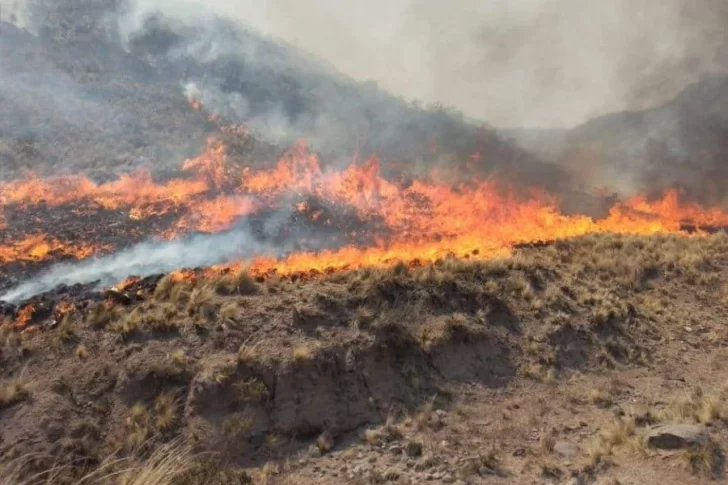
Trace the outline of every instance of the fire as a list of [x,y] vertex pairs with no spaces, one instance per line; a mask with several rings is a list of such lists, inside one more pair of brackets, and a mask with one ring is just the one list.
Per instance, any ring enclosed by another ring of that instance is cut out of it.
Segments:
[[[403,185],[384,178],[377,157],[339,170],[324,170],[318,158],[303,141],[296,144],[270,169],[239,168],[230,163],[226,145],[213,136],[200,156],[184,161],[180,177],[164,181],[156,181],[148,171],[138,171],[104,183],[96,183],[82,176],[42,178],[30,173],[21,179],[0,184],[0,228],[9,226],[2,213],[40,207],[48,209],[70,207],[81,216],[119,210],[134,222],[169,216],[169,224],[155,235],[170,239],[191,232],[217,232],[231,228],[240,218],[289,204],[316,223],[330,223],[300,197],[319,199],[336,206],[351,208],[359,218],[377,228],[376,241],[367,247],[349,246],[315,253],[298,251],[282,259],[250,258],[245,264],[254,275],[326,272],[415,261],[422,265],[449,256],[478,259],[508,256],[514,244],[532,241],[551,240],[601,232],[641,234],[677,233],[685,223],[700,227],[728,227],[728,213],[682,201],[678,191],[667,191],[661,199],[651,201],[641,195],[616,204],[606,219],[596,221],[586,216],[567,216],[558,211],[558,199],[535,189],[528,198],[512,196],[496,179],[472,179],[466,183],[454,183],[448,174],[438,174]],[[16,242],[6,236],[0,248],[0,263],[40,261],[50,257],[65,256],[80,259],[114,248],[82,241],[62,241],[46,235],[27,234]],[[171,276],[174,281],[189,281],[196,277],[193,272],[178,271]],[[478,154],[469,161],[475,165],[480,158]],[[290,194],[299,198],[291,202]]]
[[26,326],[32,320],[36,310],[36,306],[32,304],[28,304],[20,309],[17,314],[15,325],[16,327],[21,328]]
[[0,245],[0,264],[4,264],[17,261],[22,262],[35,262],[43,260],[47,258],[51,255],[58,257],[71,257],[77,259],[83,259],[95,254],[108,250],[108,247],[83,243],[64,243],[53,238],[42,235],[31,235],[21,240]]
[[54,307],[53,313],[54,315],[54,320],[57,322],[61,322],[66,316],[71,314],[76,311],[76,307],[73,303],[66,301],[62,301]]

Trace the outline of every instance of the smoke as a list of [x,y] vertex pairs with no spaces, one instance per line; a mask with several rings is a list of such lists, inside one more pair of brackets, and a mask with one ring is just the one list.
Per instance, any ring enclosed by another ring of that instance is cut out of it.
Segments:
[[436,0],[377,0],[344,4],[335,0],[271,0],[266,2],[207,0],[141,0],[123,25],[127,35],[142,28],[144,16],[156,10],[185,22],[218,14],[314,53],[345,74],[361,81],[374,80],[384,89],[405,97],[451,105],[471,116],[501,126],[569,127],[595,116],[625,109],[641,109],[662,104],[676,95],[686,85],[707,74],[725,72],[728,67],[728,32],[723,28],[728,18],[728,4],[721,0],[665,0],[586,2],[579,0],[525,0],[517,2],[502,0],[443,2]]
[[290,222],[291,210],[279,210],[270,214],[261,224],[259,234],[245,221],[229,231],[212,234],[199,234],[166,242],[144,242],[112,254],[78,262],[57,264],[45,272],[0,295],[0,301],[15,302],[26,300],[36,295],[53,290],[62,285],[70,285],[94,282],[100,287],[116,284],[130,276],[146,277],[150,275],[166,273],[181,268],[205,267],[235,260],[250,259],[261,256],[280,257],[294,250],[298,239],[305,237],[309,248],[313,250],[326,248],[332,243],[322,236],[299,230],[295,237],[275,238],[275,242],[270,238],[281,233]]

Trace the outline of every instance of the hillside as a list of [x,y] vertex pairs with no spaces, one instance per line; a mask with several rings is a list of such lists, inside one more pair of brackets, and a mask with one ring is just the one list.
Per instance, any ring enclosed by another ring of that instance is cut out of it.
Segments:
[[651,110],[615,113],[590,120],[570,130],[503,130],[504,136],[515,141],[521,147],[545,159],[558,163],[587,186],[610,186],[620,190],[623,195],[639,192],[660,193],[666,187],[681,187],[689,197],[707,204],[726,207],[727,176],[725,158],[728,135],[728,78],[718,77],[704,80],[688,87],[669,103]]
[[288,45],[276,43],[242,27],[221,19],[202,17],[196,24],[154,13],[133,29],[124,28],[127,3],[108,0],[32,1],[28,24],[37,37],[5,23],[0,31],[0,62],[7,67],[0,76],[0,106],[6,114],[0,127],[0,153],[6,178],[25,168],[48,173],[91,171],[128,170],[141,166],[172,167],[202,148],[205,136],[216,128],[202,114],[189,108],[190,97],[202,102],[205,113],[215,113],[231,124],[244,123],[256,140],[279,148],[262,152],[271,160],[298,139],[306,138],[327,163],[335,165],[376,155],[386,161],[385,170],[400,171],[403,162],[425,174],[434,167],[462,163],[475,157],[484,173],[501,172],[517,182],[537,182],[552,191],[566,190],[568,177],[553,166],[548,166],[502,139],[494,130],[469,123],[461,114],[441,106],[423,107],[379,90],[374,83],[356,83],[310,55]]
[[[521,250],[513,258],[481,263],[452,260],[417,269],[364,270],[308,280],[272,279],[261,284],[241,275],[179,283],[168,277],[136,284],[123,291],[138,295],[140,303],[97,303],[57,316],[54,325],[19,332],[3,326],[1,405],[2,456],[19,458],[26,471],[55,467],[56,484],[103,465],[102,476],[122,471],[152,453],[183,453],[159,483],[455,483],[617,483],[680,484],[722,476],[727,420],[725,377],[726,341],[723,323],[727,310],[728,239],[722,234],[706,238],[592,236]],[[652,435],[657,424],[703,424],[698,448],[665,452]],[[182,438],[184,447],[159,448]]]

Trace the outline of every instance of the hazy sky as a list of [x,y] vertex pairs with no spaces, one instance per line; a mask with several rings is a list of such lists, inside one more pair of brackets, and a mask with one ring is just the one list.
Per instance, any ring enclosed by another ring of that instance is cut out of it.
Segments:
[[143,8],[163,8],[167,13],[176,14],[193,11],[192,5],[242,21],[260,31],[298,45],[335,65],[339,70],[359,80],[377,80],[381,87],[406,97],[451,104],[468,114],[500,126],[570,126],[595,115],[629,108],[638,109],[655,105],[675,95],[684,85],[708,73],[723,72],[728,63],[728,2],[724,0],[377,0],[137,0]]

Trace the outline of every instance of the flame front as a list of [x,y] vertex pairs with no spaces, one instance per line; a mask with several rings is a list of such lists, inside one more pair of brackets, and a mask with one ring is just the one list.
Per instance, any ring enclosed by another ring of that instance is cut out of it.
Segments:
[[[17,233],[6,214],[41,208],[71,211],[83,217],[107,211],[121,211],[132,221],[143,222],[162,217],[167,225],[155,235],[169,240],[191,232],[217,232],[230,228],[242,217],[251,216],[286,202],[287,195],[300,197],[295,208],[312,221],[324,224],[331,224],[322,211],[312,211],[309,204],[300,198],[315,198],[339,206],[351,208],[359,218],[375,227],[373,241],[367,245],[350,245],[326,251],[293,253],[283,259],[252,258],[244,263],[256,275],[322,272],[407,262],[427,263],[450,255],[478,259],[508,256],[514,244],[563,238],[601,232],[641,234],[677,233],[685,223],[696,226],[728,226],[728,213],[681,201],[678,191],[667,191],[661,199],[654,201],[638,196],[614,205],[607,218],[596,221],[586,216],[568,216],[560,213],[556,198],[534,189],[528,199],[507,193],[496,180],[484,179],[454,184],[435,174],[406,185],[387,180],[381,175],[379,159],[372,158],[363,163],[355,163],[342,170],[324,170],[317,156],[302,142],[296,143],[271,169],[255,169],[229,164],[226,145],[213,136],[202,154],[183,163],[181,176],[164,182],[155,181],[148,171],[139,171],[106,183],[97,184],[82,176],[43,178],[30,174],[22,179],[0,184],[0,227],[3,231],[0,248],[0,264],[41,261],[48,258],[62,256],[80,259],[117,248],[84,240],[61,241],[54,235],[24,234],[18,241],[7,235]],[[175,277],[188,278],[186,272]]]

